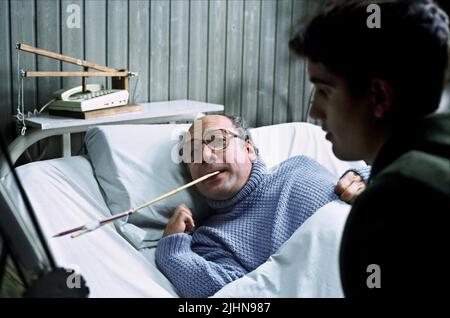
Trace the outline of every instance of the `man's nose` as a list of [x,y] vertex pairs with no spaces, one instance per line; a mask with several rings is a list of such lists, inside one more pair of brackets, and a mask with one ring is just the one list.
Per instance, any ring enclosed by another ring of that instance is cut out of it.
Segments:
[[203,162],[208,163],[216,162],[217,161],[217,157],[214,151],[210,149],[207,145],[203,145],[202,154],[202,158]]

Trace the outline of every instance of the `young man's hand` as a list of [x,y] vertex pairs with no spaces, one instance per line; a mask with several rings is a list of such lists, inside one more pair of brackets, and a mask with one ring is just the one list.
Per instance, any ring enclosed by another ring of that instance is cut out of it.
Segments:
[[339,195],[341,200],[350,204],[352,204],[359,194],[365,190],[366,185],[364,181],[361,176],[353,171],[348,171],[338,182],[335,188],[335,192]]
[[186,205],[182,204],[176,208],[165,229],[163,236],[167,236],[173,234],[179,233],[190,232],[194,229],[195,226],[191,211]]

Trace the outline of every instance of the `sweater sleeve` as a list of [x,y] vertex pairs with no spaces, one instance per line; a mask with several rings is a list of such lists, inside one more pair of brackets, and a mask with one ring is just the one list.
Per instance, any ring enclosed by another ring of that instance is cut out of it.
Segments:
[[340,179],[346,174],[350,171],[352,171],[359,175],[367,185],[371,172],[371,168],[372,168],[369,164],[368,166],[356,168],[353,168],[346,171],[341,175],[339,179]]
[[232,254],[225,250],[214,248],[214,261],[209,261],[191,250],[191,245],[192,237],[184,232],[163,237],[159,242],[157,247],[155,256],[157,265],[163,273],[174,285],[182,297],[210,297],[227,284],[241,277],[246,274],[246,270],[238,263],[234,259]]

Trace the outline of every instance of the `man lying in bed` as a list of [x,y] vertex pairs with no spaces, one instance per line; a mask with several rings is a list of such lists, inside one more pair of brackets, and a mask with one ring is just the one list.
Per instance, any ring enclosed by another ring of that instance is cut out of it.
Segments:
[[[277,168],[268,172],[263,162],[258,156],[248,133],[240,119],[217,115],[210,115],[203,118],[192,125],[183,148],[183,159],[194,180],[218,169],[221,173],[198,184],[197,189],[206,198],[211,210],[210,216],[190,234],[195,225],[190,210],[183,204],[177,207],[166,228],[156,250],[156,262],[161,271],[168,277],[182,297],[207,297],[212,295],[224,286],[260,266],[318,209],[331,201],[338,199],[334,191],[337,179],[334,175],[312,159],[304,156],[293,157],[280,164]],[[359,182],[354,182],[344,194],[350,200],[364,188],[364,182],[359,178]],[[369,169],[364,167],[359,173],[369,175]]]

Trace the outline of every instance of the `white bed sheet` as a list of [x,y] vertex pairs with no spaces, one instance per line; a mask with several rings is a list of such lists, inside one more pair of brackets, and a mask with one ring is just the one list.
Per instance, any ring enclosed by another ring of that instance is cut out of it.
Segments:
[[344,297],[339,272],[339,250],[343,229],[351,206],[339,200],[328,203],[315,213],[299,228],[295,232],[288,241],[283,244],[277,252],[269,258],[266,262],[250,273],[229,284],[216,293],[214,297],[224,297],[237,298],[242,297],[265,298],[287,297],[310,298],[339,298]]
[[[78,156],[38,162],[22,166],[17,169],[20,178],[37,214],[40,223],[47,238],[58,265],[79,270],[85,278],[90,289],[90,297],[178,297],[173,286],[156,267],[154,259],[154,247],[138,251],[119,234],[113,225],[106,226],[102,229],[75,239],[69,237],[51,238],[55,233],[110,215],[95,177],[90,163],[86,158]],[[253,272],[225,287],[216,296],[269,297],[340,297],[336,283],[339,279],[336,258],[340,233],[345,217],[341,212],[339,222],[323,223],[323,219],[312,218],[305,229],[300,228],[293,237],[284,244],[282,249],[266,263]],[[364,166],[363,162],[348,163],[337,160],[332,153],[330,144],[325,141],[323,131],[318,127],[303,123],[291,123],[253,129],[252,133],[266,163],[270,167],[292,156],[302,154],[307,155],[317,160],[337,175],[352,167]],[[3,180],[7,188],[12,189],[12,198],[26,219],[26,212],[10,175]],[[295,272],[297,261],[289,262],[289,254],[300,246],[304,249],[296,256],[304,255],[297,265],[306,267],[302,272]],[[334,267],[328,274],[321,274],[317,271],[310,272],[318,263]],[[324,246],[324,251],[316,243],[307,247],[302,242],[308,237]],[[318,232],[322,228],[332,230],[329,236]],[[288,280],[297,274],[299,280]],[[313,286],[317,278],[319,285]],[[327,289],[328,284],[335,287]]]
[[[103,199],[89,162],[86,158],[79,156],[69,158],[48,160],[22,166],[17,169],[18,174],[29,197],[58,266],[72,268],[81,273],[86,280],[90,291],[90,297],[177,297],[177,293],[170,282],[156,268],[154,260],[154,252],[149,250],[141,253],[135,249],[122,237],[118,233],[113,225],[106,225],[101,229],[74,239],[69,236],[57,238],[51,238],[56,233],[109,215],[109,211]],[[27,218],[23,203],[13,181],[12,176],[8,175],[3,181],[6,187],[12,190],[10,194],[24,218]]]

